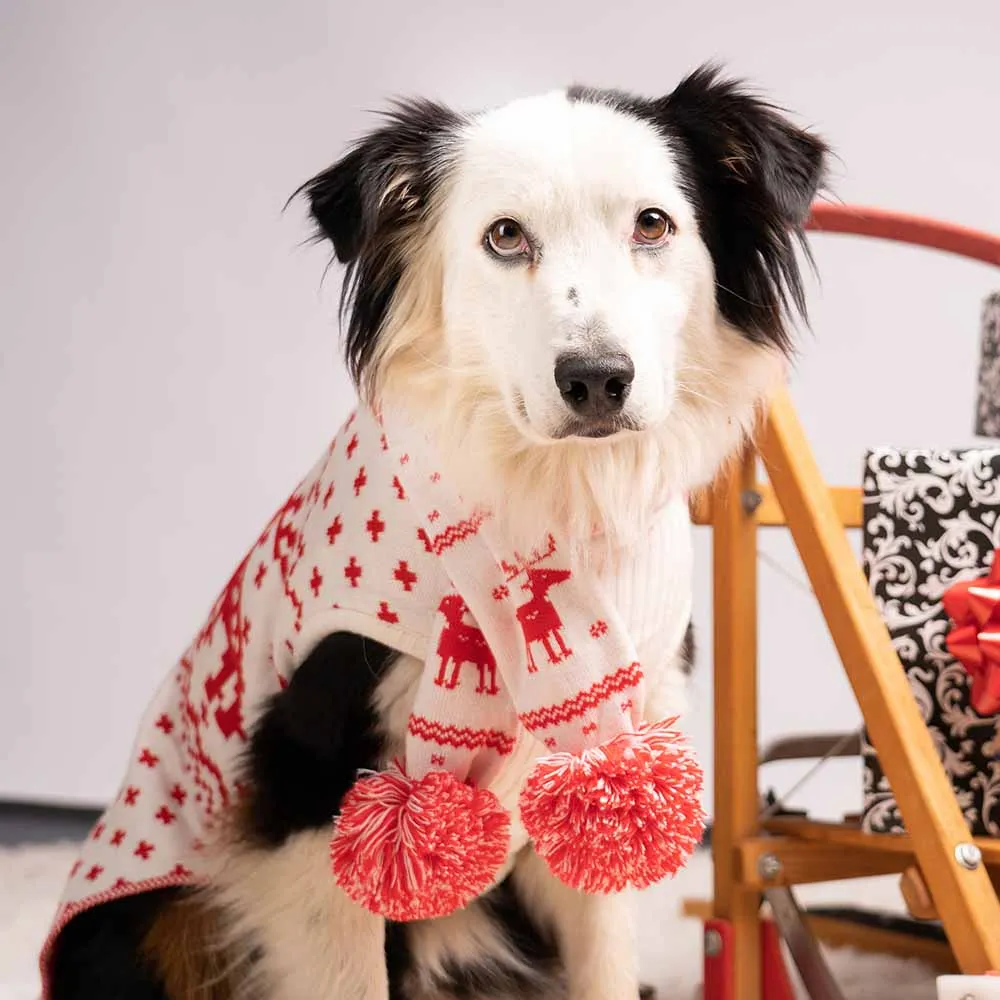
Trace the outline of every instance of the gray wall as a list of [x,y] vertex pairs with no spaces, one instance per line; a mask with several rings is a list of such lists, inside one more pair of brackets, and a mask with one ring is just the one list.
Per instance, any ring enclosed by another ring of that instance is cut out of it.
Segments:
[[[96,802],[113,793],[142,705],[192,634],[245,546],[314,457],[352,402],[335,350],[336,273],[321,283],[326,252],[300,245],[306,230],[298,207],[282,215],[283,200],[297,184],[331,160],[389,94],[418,92],[474,108],[577,80],[661,93],[706,58],[721,57],[824,132],[841,153],[834,184],[840,198],[938,216],[1000,232],[1000,75],[997,70],[1000,6],[993,0],[963,3],[895,2],[674,4],[659,2],[362,3],[174,2],[0,0],[0,547],[0,795],[68,802]],[[815,336],[808,338],[792,386],[826,474],[840,483],[858,483],[860,451],[869,443],[961,444],[970,442],[978,302],[1000,279],[988,269],[923,253],[826,237],[815,242],[824,285],[812,289]],[[762,735],[852,726],[859,716],[810,597],[762,564]],[[699,535],[698,616],[704,647],[690,727],[708,757],[710,705],[708,538]],[[837,764],[806,798],[829,815],[858,805],[858,770]],[[789,543],[769,535],[766,552],[801,576]],[[767,778],[789,783],[790,769]]]

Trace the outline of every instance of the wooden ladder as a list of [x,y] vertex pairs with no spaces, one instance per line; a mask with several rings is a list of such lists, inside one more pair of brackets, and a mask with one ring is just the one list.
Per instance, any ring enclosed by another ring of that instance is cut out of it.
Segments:
[[[845,530],[862,526],[861,490],[829,487],[822,477],[788,394],[781,392],[772,402],[755,449],[748,449],[695,512],[695,521],[713,528],[715,816],[713,830],[714,878],[713,921],[725,928],[725,994],[704,1000],[762,1000],[761,894],[769,887],[896,873],[917,866],[934,903],[959,968],[970,975],[1000,969],[1000,905],[990,872],[1000,881],[1000,841],[972,838]],[[757,529],[782,525],[790,530],[906,824],[907,836],[866,834],[856,827],[785,818],[761,821],[757,777]],[[1000,238],[941,223],[858,207],[817,205],[810,225],[813,230],[871,236],[935,248],[1000,266]],[[757,458],[762,460],[769,482],[757,483]]]

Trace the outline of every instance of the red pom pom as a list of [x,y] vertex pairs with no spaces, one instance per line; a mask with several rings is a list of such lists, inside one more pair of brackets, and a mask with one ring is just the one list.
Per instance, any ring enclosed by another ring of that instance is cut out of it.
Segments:
[[406,921],[444,916],[464,906],[491,886],[508,852],[510,819],[493,792],[464,784],[447,771],[433,771],[416,781],[393,769],[360,779],[344,796],[330,846],[332,869],[337,882],[353,901],[391,920]]
[[621,735],[581,754],[559,753],[540,759],[521,792],[519,805],[523,825],[533,840],[535,849],[562,882],[590,894],[619,892],[628,885],[644,888],[679,870],[699,843],[706,820],[698,799],[703,783],[702,772],[680,736],[669,728],[675,718],[650,726],[643,726],[638,733]]

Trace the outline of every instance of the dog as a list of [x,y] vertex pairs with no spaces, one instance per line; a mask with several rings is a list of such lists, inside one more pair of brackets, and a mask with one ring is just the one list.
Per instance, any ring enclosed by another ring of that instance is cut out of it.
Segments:
[[[455,488],[490,509],[518,551],[536,552],[540,524],[555,525],[595,574],[631,558],[658,512],[709,482],[746,439],[794,349],[794,315],[805,313],[800,257],[809,207],[823,184],[828,150],[822,140],[713,66],[706,65],[659,99],[578,86],[471,115],[421,100],[397,103],[379,126],[301,189],[318,231],[344,266],[344,352],[367,414],[387,402],[402,407],[435,445]],[[73,876],[83,887],[62,907],[42,958],[46,992],[52,998],[332,1000],[528,999],[634,1000],[640,993],[628,907],[620,895],[584,895],[555,879],[516,821],[517,793],[543,746],[521,739],[489,785],[515,816],[508,858],[495,885],[460,911],[430,920],[390,922],[351,901],[329,875],[330,827],[359,772],[381,769],[399,753],[425,664],[419,655],[350,628],[318,626],[302,638],[302,605],[323,584],[308,574],[303,511],[322,511],[329,546],[337,541],[339,496],[362,492],[372,467],[356,469],[357,432],[349,423],[264,532],[220,597],[188,656],[209,655],[211,670],[199,681],[187,657],[164,690],[183,717],[150,709],[145,725],[162,743],[143,745],[134,765],[149,785],[129,784],[95,829]],[[646,716],[656,720],[681,711],[691,661],[689,547],[651,553],[687,617],[681,629],[636,637],[646,678]],[[191,852],[158,877],[110,879],[116,849],[138,871],[159,849],[114,821],[148,800],[152,828],[179,828],[189,807],[206,819]],[[460,599],[446,606],[455,641],[439,644],[441,683],[495,695],[497,665]],[[520,618],[534,670],[569,653],[546,602],[563,577],[541,565],[544,554],[524,561]],[[246,602],[270,586],[292,623],[268,687],[256,689],[244,666],[264,637]],[[393,570],[400,600],[409,592],[413,569],[402,559]],[[352,587],[365,568],[353,558],[338,564]],[[364,529],[377,539],[388,527],[377,510]],[[377,616],[390,623],[397,612],[383,600]]]

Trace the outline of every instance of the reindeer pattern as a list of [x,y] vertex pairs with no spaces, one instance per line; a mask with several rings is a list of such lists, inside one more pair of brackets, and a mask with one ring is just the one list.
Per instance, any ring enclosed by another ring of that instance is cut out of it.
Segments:
[[557,552],[554,536],[549,535],[546,548],[542,551],[534,550],[527,560],[516,553],[513,563],[501,562],[508,583],[524,575],[525,580],[519,587],[531,595],[515,611],[525,644],[529,673],[537,672],[537,668],[533,646],[540,643],[550,664],[555,665],[572,656],[572,649],[567,646],[563,636],[564,626],[558,611],[548,594],[551,589],[571,578],[572,574],[568,569],[538,568],[539,564],[551,558]]
[[[481,630],[476,626],[466,622],[465,617],[470,611],[463,600],[458,594],[448,594],[442,600],[438,608],[446,621],[436,646],[440,664],[435,684],[450,689],[458,688],[462,666],[468,664],[478,667],[479,682],[475,693],[494,695],[499,691],[496,680],[496,660]],[[450,677],[446,676],[449,664],[452,668]]]

